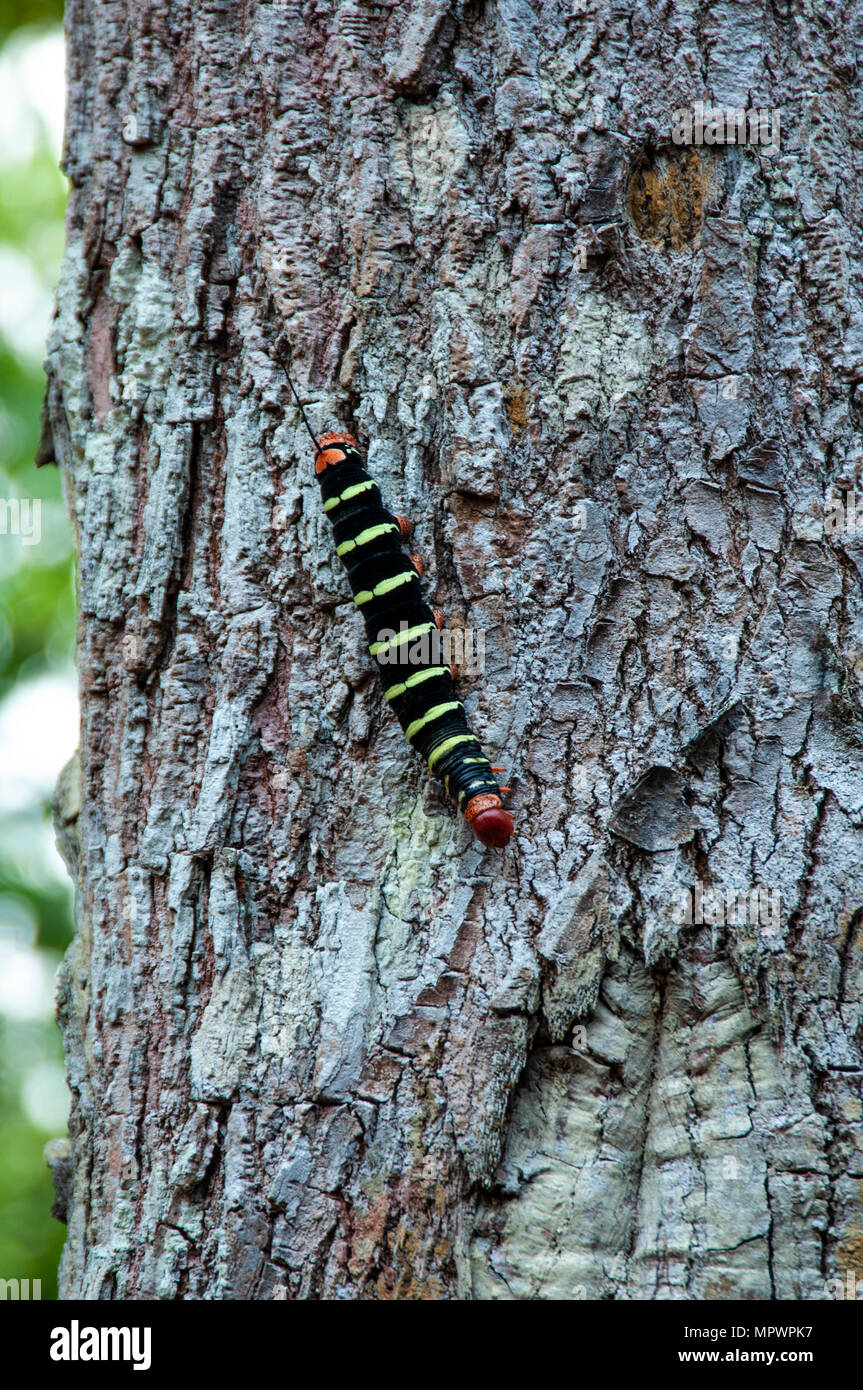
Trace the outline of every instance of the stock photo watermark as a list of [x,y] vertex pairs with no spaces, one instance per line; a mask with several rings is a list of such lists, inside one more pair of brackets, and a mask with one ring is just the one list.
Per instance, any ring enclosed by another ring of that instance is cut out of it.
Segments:
[[823,528],[825,536],[844,535],[858,536],[863,535],[863,500],[853,490],[838,496],[830,497],[825,500]]
[[760,146],[767,155],[777,153],[780,148],[780,110],[776,108],[747,108],[725,109],[706,106],[703,101],[696,101],[690,109],[678,109],[672,115],[671,138],[675,145],[706,147],[733,145]]
[[51,1331],[50,1359],[57,1362],[93,1362],[106,1361],[131,1363],[133,1370],[149,1370],[152,1363],[152,1331],[151,1327],[125,1326],[81,1326],[79,1320],[73,1318],[69,1326],[57,1326]]
[[40,498],[0,498],[0,536],[11,535],[20,537],[23,545],[28,546],[39,544],[42,536],[42,504]]
[[826,1297],[836,1301],[858,1301],[863,1300],[863,1276],[858,1278],[856,1270],[845,1270],[826,1281],[824,1286]]
[[677,925],[761,925],[769,935],[778,932],[781,922],[781,895],[779,889],[758,885],[748,890],[739,888],[717,889],[697,881],[693,888],[682,887],[675,892],[671,918]]
[[455,666],[465,675],[483,674],[485,667],[485,630],[467,628],[460,630],[452,630],[444,627],[430,631],[423,626],[415,627],[402,620],[398,629],[381,629],[371,647],[371,653],[381,665]]
[[0,1278],[0,1300],[23,1301],[41,1301],[41,1279]]

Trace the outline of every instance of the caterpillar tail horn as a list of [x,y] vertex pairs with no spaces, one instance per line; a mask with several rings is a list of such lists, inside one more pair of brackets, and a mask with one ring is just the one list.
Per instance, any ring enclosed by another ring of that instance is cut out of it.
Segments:
[[512,835],[514,822],[511,814],[503,808],[500,796],[492,793],[484,793],[472,797],[464,806],[464,816],[467,823],[483,845],[494,848],[506,845]]

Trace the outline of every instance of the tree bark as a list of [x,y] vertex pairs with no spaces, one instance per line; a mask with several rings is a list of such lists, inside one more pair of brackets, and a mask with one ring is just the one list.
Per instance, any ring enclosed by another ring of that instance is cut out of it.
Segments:
[[[830,500],[856,487],[861,469],[861,98],[853,46],[863,6],[609,4],[602,0],[208,3],[69,0],[68,244],[49,354],[49,415],[78,544],[82,748],[58,798],[58,823],[77,886],[77,933],[61,973],[59,1001],[73,1099],[64,1298],[823,1298],[836,1275],[863,1268],[861,1061],[863,946],[860,538],[824,527]],[[476,733],[513,779],[517,835],[507,852],[483,852],[411,751],[383,703],[316,488],[310,449],[278,355],[285,337],[313,428],[355,428],[389,507],[415,519],[428,587],[455,626],[485,633],[485,668],[459,683]],[[672,113],[697,102],[781,110],[781,148],[674,145]]]

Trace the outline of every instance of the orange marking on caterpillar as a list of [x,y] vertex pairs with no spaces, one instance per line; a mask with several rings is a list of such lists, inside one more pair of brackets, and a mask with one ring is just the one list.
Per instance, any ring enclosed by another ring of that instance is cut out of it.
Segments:
[[316,473],[320,474],[328,467],[343,461],[346,456],[343,448],[334,448],[329,446],[350,445],[354,447],[358,447],[356,438],[348,432],[330,432],[322,436],[318,441],[318,451],[315,458],[315,465]]
[[350,432],[338,431],[326,433],[319,438],[318,442],[319,448],[324,448],[332,444],[344,444],[351,445],[358,448],[358,441]]
[[316,473],[321,473],[328,467],[343,461],[346,456],[343,450],[330,448],[322,451],[317,455],[315,463]]

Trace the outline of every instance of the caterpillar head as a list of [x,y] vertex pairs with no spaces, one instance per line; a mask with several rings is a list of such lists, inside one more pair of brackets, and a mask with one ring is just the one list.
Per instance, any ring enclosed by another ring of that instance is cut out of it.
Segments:
[[464,809],[464,818],[482,844],[488,847],[502,847],[507,843],[513,832],[513,816],[503,808],[501,799],[497,794],[485,793],[470,798]]
[[328,468],[345,461],[349,450],[359,452],[358,442],[354,436],[346,432],[330,432],[322,436],[318,441],[318,450],[315,460],[316,473],[320,474]]

